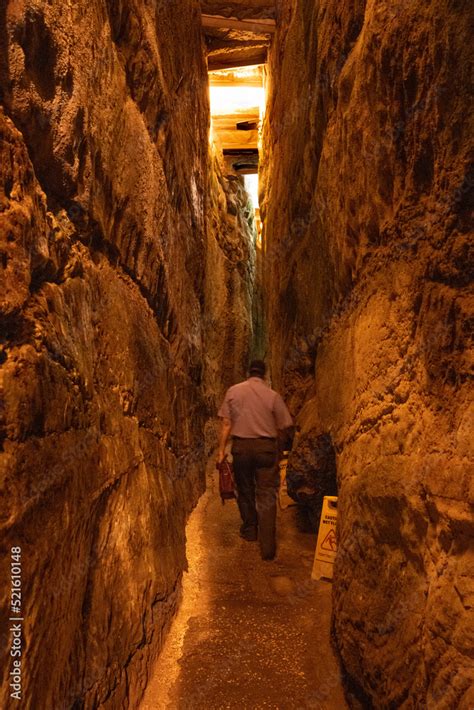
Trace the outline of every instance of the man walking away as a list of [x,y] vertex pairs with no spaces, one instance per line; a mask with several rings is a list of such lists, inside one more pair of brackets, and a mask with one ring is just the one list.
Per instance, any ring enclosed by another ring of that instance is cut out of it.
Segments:
[[261,555],[264,560],[273,560],[276,552],[276,504],[279,486],[278,435],[291,440],[293,429],[292,419],[280,395],[269,387],[264,380],[266,368],[262,360],[254,360],[250,365],[248,379],[228,389],[218,415],[223,419],[219,444],[218,464],[224,459],[226,445],[230,434],[232,434],[232,451],[235,480],[238,496],[238,504],[242,522],[240,533],[243,538],[249,541],[259,540]]

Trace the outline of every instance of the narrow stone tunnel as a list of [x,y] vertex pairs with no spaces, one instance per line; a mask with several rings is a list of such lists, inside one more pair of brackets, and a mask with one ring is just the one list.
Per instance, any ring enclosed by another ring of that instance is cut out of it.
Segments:
[[[470,0],[346,0],[173,0],[3,0],[0,10],[1,449],[0,512],[1,538],[0,645],[1,707],[55,710],[106,708],[272,708],[473,710],[474,703],[473,271],[473,114],[472,85],[474,6]],[[227,388],[245,378],[251,358],[265,359],[272,386],[281,393],[298,428],[286,469],[291,506],[279,511],[277,559],[262,562],[254,544],[239,539],[236,502],[220,505],[214,467],[219,425],[217,413]],[[332,582],[310,580],[323,497],[337,495],[337,549]]]

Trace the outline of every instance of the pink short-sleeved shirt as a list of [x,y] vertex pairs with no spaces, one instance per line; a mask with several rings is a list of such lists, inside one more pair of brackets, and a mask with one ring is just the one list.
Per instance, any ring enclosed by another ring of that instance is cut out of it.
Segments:
[[250,377],[245,381],[231,387],[227,390],[224,401],[218,412],[218,416],[230,419],[232,426],[231,431],[232,435],[244,438],[276,437],[278,431],[293,425],[291,416],[280,395],[269,387],[261,377]]

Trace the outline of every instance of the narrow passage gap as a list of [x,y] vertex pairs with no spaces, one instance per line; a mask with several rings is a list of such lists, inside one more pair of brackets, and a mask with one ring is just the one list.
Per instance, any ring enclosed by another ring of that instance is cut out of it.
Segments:
[[[344,710],[346,706],[339,666],[330,643],[331,605],[331,583],[310,580],[317,534],[298,532],[296,506],[278,511],[278,553],[275,562],[261,561],[257,543],[244,542],[238,534],[240,519],[236,502],[229,502],[223,507],[218,494],[217,475],[212,457],[207,469],[207,489],[189,519],[187,529],[188,572],[184,573],[182,601],[141,703],[140,710],[249,708]],[[229,172],[243,176],[256,211],[257,245],[261,242],[258,206],[258,129],[264,110],[263,67],[256,66],[210,73],[211,137]]]

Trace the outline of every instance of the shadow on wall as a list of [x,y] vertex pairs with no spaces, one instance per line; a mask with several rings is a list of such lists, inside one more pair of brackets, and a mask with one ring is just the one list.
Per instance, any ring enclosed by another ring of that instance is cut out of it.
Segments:
[[300,435],[296,442],[296,446],[290,454],[287,471],[288,494],[299,504],[299,522],[302,530],[308,532],[317,532],[322,509],[323,500],[324,496],[337,496],[336,456],[331,437],[329,433],[322,433],[318,430],[313,429]]
[[0,103],[4,103],[6,98],[5,96],[6,88],[8,85],[9,74],[8,47],[8,36],[6,28],[6,6],[2,3],[0,6]]

